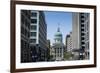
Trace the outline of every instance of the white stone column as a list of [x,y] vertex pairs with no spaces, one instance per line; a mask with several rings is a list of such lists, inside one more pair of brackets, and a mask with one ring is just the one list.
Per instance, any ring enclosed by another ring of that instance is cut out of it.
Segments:
[[59,47],[59,57],[61,60],[61,55],[60,57],[61,53],[61,49]]
[[58,59],[59,57],[60,52],[59,51],[59,47],[58,50]]
[[62,59],[63,59],[63,55],[64,51],[63,49],[64,49],[62,45]]
[[55,48],[56,50],[56,60],[57,58],[57,48]]

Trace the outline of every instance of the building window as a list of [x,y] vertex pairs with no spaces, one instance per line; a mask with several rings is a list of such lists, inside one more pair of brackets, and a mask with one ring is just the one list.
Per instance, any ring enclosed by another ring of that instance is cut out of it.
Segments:
[[30,37],[30,33],[28,31],[28,37]]
[[80,42],[83,44],[85,44],[85,42]]
[[31,14],[32,17],[37,17],[37,13],[33,12]]
[[36,24],[37,23],[37,19],[31,19],[31,23]]
[[81,40],[85,40],[84,36],[83,38],[82,36]]
[[23,25],[25,21],[25,20],[24,16],[21,14],[21,21]]
[[54,48],[55,50],[55,55],[56,53],[56,48]]
[[84,29],[81,29],[81,31],[84,31]]
[[35,25],[31,25],[31,30],[37,30],[37,26]]
[[81,18],[84,18],[84,16],[81,16]]
[[84,23],[84,20],[81,20],[82,23]]
[[36,43],[36,39],[31,39],[30,42],[32,43]]
[[89,22],[87,22],[87,32],[89,29]]
[[25,27],[21,26],[21,34],[24,34],[24,28]]
[[85,46],[82,46],[82,49],[85,49]]
[[89,49],[89,41],[87,45],[88,45],[87,49],[88,48]]
[[25,26],[29,28],[30,24],[27,19],[26,21],[25,19]]
[[84,36],[85,34],[86,33],[81,33],[81,36]]
[[24,46],[24,42],[21,38],[21,48],[22,50]]
[[29,35],[36,37],[36,32],[31,32],[31,34]]
[[87,46],[90,44],[86,43],[85,47],[86,45],[86,49],[90,48]]
[[81,27],[84,27],[84,25],[81,25]]
[[25,33],[24,31],[26,37],[28,37],[28,33],[27,29],[25,29]]
[[86,41],[89,40],[89,32],[87,32],[86,37]]
[[81,16],[84,16],[84,13],[81,13]]

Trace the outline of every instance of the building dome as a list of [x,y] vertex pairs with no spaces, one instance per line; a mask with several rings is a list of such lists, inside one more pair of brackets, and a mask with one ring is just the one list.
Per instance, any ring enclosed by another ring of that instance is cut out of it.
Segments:
[[57,31],[54,36],[55,38],[55,43],[62,43],[62,33],[60,32],[60,28],[58,27]]
[[51,58],[55,61],[60,61],[64,60],[64,45],[62,41],[62,36],[63,36],[61,32],[60,33],[60,28],[58,27],[57,31],[54,36],[54,39],[55,41],[52,46],[53,51],[52,56],[53,54],[53,58]]

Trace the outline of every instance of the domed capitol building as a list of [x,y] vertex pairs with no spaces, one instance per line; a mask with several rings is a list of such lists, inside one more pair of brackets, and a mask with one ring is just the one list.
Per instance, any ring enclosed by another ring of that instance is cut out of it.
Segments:
[[61,31],[60,33],[60,28],[58,27],[57,31],[54,36],[54,40],[55,42],[53,44],[51,49],[52,51],[51,56],[52,54],[52,60],[57,61],[65,60],[64,59],[64,50],[63,37]]

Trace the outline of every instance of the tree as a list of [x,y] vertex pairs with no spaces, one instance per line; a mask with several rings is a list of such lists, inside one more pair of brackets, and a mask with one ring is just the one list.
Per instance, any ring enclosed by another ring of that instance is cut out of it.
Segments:
[[71,52],[64,52],[64,60],[70,60],[70,59],[72,56]]

